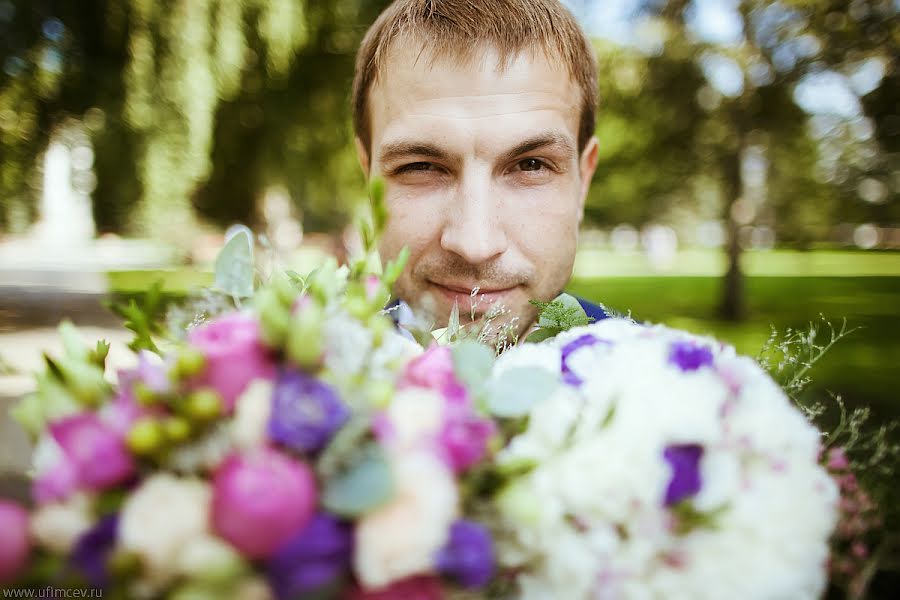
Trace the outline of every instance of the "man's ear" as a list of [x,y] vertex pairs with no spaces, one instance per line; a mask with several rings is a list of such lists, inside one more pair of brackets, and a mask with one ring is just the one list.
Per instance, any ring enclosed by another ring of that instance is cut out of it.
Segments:
[[368,152],[365,146],[359,137],[355,137],[356,150],[359,163],[367,179],[369,176],[370,165]]
[[599,151],[599,141],[596,136],[592,136],[582,152],[579,161],[579,174],[581,179],[580,183],[581,185],[579,203],[579,212],[583,217],[583,212],[587,194],[589,190],[591,181],[598,165]]

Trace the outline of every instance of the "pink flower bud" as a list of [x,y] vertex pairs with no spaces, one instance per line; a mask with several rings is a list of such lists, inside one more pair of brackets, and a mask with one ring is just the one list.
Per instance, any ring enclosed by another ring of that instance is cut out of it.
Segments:
[[28,513],[24,508],[17,504],[0,498],[0,584],[12,583],[26,566],[30,550],[29,523]]
[[223,397],[226,413],[231,413],[236,400],[252,380],[260,378],[267,379],[274,378],[276,370],[275,364],[261,340],[258,321],[252,317],[241,313],[230,313],[191,330],[188,336],[189,343],[201,351],[206,359],[205,369],[191,382],[197,387],[212,387]]
[[841,470],[849,468],[849,462],[843,448],[837,447],[838,448],[833,448],[829,451],[828,456],[827,468],[831,470]]
[[212,520],[215,531],[249,558],[256,559],[270,556],[302,529],[312,517],[316,506],[317,492],[313,473],[305,463],[293,459],[271,448],[261,448],[248,455],[233,455],[226,459],[216,472],[213,484]]

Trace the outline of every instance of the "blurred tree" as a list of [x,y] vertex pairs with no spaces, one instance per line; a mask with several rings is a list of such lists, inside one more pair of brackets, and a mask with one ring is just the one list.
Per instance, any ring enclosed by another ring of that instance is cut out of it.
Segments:
[[327,3],[292,0],[87,0],[77,3],[53,1],[0,0],[0,65],[0,139],[4,153],[0,165],[0,224],[18,231],[34,218],[37,190],[31,183],[37,160],[56,127],[70,117],[82,119],[93,133],[98,185],[92,197],[99,230],[138,231],[173,241],[183,241],[182,231],[194,221],[195,211],[223,225],[238,220],[254,224],[256,201],[269,184],[287,187],[313,227],[335,226],[346,220],[361,177],[352,157],[348,97],[355,51],[363,32],[388,0],[339,0]]
[[[823,1],[733,0],[734,31],[698,32],[697,17],[705,2],[686,0],[647,0],[640,3],[636,45],[614,49],[601,47],[601,109],[597,127],[603,152],[586,211],[588,220],[645,222],[676,218],[685,211],[710,218],[716,209],[727,230],[728,267],[723,283],[720,313],[725,319],[740,319],[744,312],[740,255],[752,224],[764,224],[775,230],[781,239],[806,244],[826,238],[832,226],[842,218],[860,216],[885,224],[897,221],[897,183],[888,178],[897,171],[896,134],[898,127],[896,86],[897,60],[897,4],[886,0]],[[862,96],[862,114],[852,117],[809,114],[801,96],[828,91],[810,84],[824,73],[851,79],[867,68],[869,88]],[[865,130],[866,118],[874,122],[875,135],[854,135],[855,130]],[[870,72],[884,70],[884,79]],[[838,141],[834,129],[844,136]]]

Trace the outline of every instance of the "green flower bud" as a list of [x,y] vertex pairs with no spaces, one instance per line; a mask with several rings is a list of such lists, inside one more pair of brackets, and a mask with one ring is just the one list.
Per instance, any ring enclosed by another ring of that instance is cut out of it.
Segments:
[[540,507],[536,501],[533,493],[527,489],[527,486],[520,482],[514,482],[504,488],[497,498],[498,509],[512,523],[532,524],[537,523],[540,517]]
[[368,400],[371,406],[375,408],[386,408],[392,399],[394,392],[394,387],[389,381],[371,381],[366,388],[366,392]]
[[286,349],[289,359],[302,368],[314,369],[319,366],[322,354],[322,333],[321,328],[324,312],[318,304],[311,299],[290,318],[287,335]]
[[276,292],[270,289],[264,289],[258,292],[256,301],[259,314],[262,341],[271,348],[278,348],[284,345],[290,318],[289,306],[284,306],[277,296]]
[[185,418],[178,416],[169,416],[163,422],[163,428],[165,436],[168,440],[174,443],[180,443],[186,441],[189,437],[191,433],[191,428],[190,424]]
[[145,406],[151,406],[157,404],[161,398],[143,382],[139,381],[133,387],[135,399],[141,404]]
[[184,410],[187,417],[193,420],[201,422],[206,422],[214,420],[221,415],[223,406],[223,401],[220,395],[214,390],[210,388],[202,388],[189,395],[184,406]]
[[206,365],[206,359],[204,354],[198,349],[191,346],[186,346],[179,350],[175,368],[176,373],[182,377],[187,378],[195,376],[201,373]]
[[165,439],[162,425],[156,420],[152,418],[142,418],[134,423],[129,432],[126,439],[127,445],[132,452],[138,455],[145,456],[150,456],[159,450],[162,446]]
[[292,305],[300,292],[298,285],[293,282],[285,273],[279,273],[272,278],[271,288],[277,298],[284,307],[289,309]]

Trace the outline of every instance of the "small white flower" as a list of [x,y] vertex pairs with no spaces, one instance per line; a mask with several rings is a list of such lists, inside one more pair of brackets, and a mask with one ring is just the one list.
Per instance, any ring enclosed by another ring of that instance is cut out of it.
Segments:
[[178,573],[183,549],[193,540],[210,535],[209,524],[212,491],[207,483],[196,479],[179,478],[165,473],[157,473],[145,480],[126,500],[120,513],[119,532],[119,546],[125,550],[134,552],[141,557],[147,580],[163,585]]
[[68,554],[72,549],[80,536],[89,530],[93,524],[93,518],[91,508],[91,497],[84,493],[77,493],[72,495],[63,502],[45,504],[36,509],[30,517],[30,531],[37,544],[57,554]]
[[446,542],[450,526],[457,515],[457,492],[453,476],[445,464],[432,454],[423,452],[410,452],[393,456],[392,466],[394,474],[394,497],[389,503],[364,516],[357,525],[355,535],[354,566],[361,583],[368,588],[382,587],[394,581],[429,571],[433,566],[433,556]]

